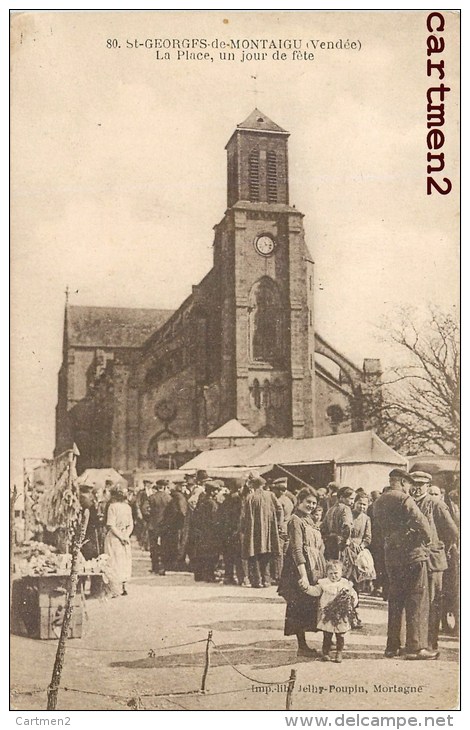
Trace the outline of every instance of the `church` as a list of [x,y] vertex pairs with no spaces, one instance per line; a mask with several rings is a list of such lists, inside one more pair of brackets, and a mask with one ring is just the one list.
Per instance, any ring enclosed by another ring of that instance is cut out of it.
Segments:
[[359,368],[316,333],[314,302],[314,264],[304,236],[303,215],[289,202],[288,133],[256,108],[243,123],[237,125],[227,144],[227,210],[214,228],[213,267],[201,281],[192,287],[192,294],[175,310],[70,306],[65,307],[62,363],[59,371],[55,455],[76,443],[80,452],[79,469],[111,466],[123,472],[181,464],[199,451],[205,438],[230,422],[233,432],[223,432],[225,436],[278,437],[302,438],[362,430],[368,426],[363,405],[367,389],[380,387],[380,361],[366,358]]

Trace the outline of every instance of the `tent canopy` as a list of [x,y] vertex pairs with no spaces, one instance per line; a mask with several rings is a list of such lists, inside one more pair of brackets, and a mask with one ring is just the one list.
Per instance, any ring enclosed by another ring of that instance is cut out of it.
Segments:
[[249,468],[253,458],[265,451],[271,439],[260,439],[258,443],[245,446],[238,446],[221,449],[208,450],[199,454],[181,467],[180,470],[184,471],[188,471],[192,469],[202,469],[208,471],[212,469],[229,468]]
[[275,464],[298,464],[334,462],[338,465],[342,464],[365,463],[383,463],[400,466],[406,466],[407,460],[392,449],[386,444],[372,431],[364,431],[307,439],[283,439],[271,444],[264,452],[250,461],[250,465],[257,466],[268,463]]
[[239,438],[248,437],[253,438],[255,435],[245,427],[236,419],[231,419],[223,425],[209,434],[206,438]]
[[407,460],[387,445],[372,430],[306,439],[261,439],[256,445],[231,447],[227,449],[216,449],[203,452],[180,468],[185,471],[192,468],[201,469],[211,469],[223,467],[252,467],[258,469],[276,464],[296,465],[333,462],[337,465],[375,463],[406,467]]
[[91,468],[85,470],[77,479],[78,484],[101,488],[104,488],[106,480],[109,480],[116,484],[120,483],[127,487],[128,484],[126,479],[118,472],[112,468],[105,468],[99,469]]
[[418,456],[409,457],[410,471],[423,471],[434,475],[444,473],[460,474],[460,460],[454,456],[450,455],[420,455]]

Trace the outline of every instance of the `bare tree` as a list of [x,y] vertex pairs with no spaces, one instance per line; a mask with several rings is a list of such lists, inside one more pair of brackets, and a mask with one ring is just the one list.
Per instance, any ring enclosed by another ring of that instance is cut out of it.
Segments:
[[400,359],[399,363],[384,373],[381,390],[373,389],[364,393],[364,411],[368,420],[387,443],[404,453],[428,452],[459,454],[460,412],[460,336],[458,320],[454,314],[431,307],[424,323],[419,322],[416,311],[410,310],[401,310],[391,325],[389,320],[382,329],[384,340],[392,344]]

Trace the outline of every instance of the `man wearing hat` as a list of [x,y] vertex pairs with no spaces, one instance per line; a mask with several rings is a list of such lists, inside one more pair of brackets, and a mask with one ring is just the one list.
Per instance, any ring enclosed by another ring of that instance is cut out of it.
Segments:
[[134,511],[136,522],[136,535],[140,545],[143,550],[149,550],[149,543],[148,524],[150,511],[149,498],[152,493],[152,489],[153,481],[147,478],[143,478],[143,486],[137,493],[135,498]]
[[165,575],[165,568],[163,560],[162,545],[165,523],[165,512],[171,500],[168,490],[169,481],[165,479],[159,479],[155,484],[153,492],[149,498],[149,534],[150,550],[152,566],[152,572],[156,573],[160,575]]
[[[390,489],[382,494],[374,503],[375,529],[384,545],[385,567],[389,581],[388,604],[388,628],[385,655],[388,659],[404,653],[406,659],[424,660],[437,658],[438,653],[428,649],[429,594],[428,584],[427,561],[429,552],[428,545],[432,537],[428,521],[409,494],[410,489],[414,486],[413,477],[402,469],[394,469],[389,475]],[[400,642],[403,609],[406,617],[406,646],[402,649]]]
[[280,554],[279,531],[279,524],[282,519],[282,509],[272,492],[264,490],[265,481],[262,477],[250,474],[248,478],[248,484],[253,490],[247,497],[244,505],[241,522],[242,530],[242,557],[248,560],[251,576],[252,587],[258,588],[270,586],[269,565],[271,559]]
[[224,583],[229,585],[238,583],[238,585],[250,585],[244,569],[244,563],[241,557],[241,544],[240,521],[242,509],[242,498],[241,494],[242,480],[234,478],[228,480],[229,493],[219,507],[217,517],[225,570],[224,577]]
[[287,495],[288,482],[287,477],[281,477],[273,481],[271,485],[271,490],[274,494],[282,510],[282,515],[279,522],[280,554],[272,560],[271,567],[271,572],[274,583],[278,583],[282,572],[283,560],[288,545],[287,526],[289,519],[292,514],[294,507],[293,503]]
[[81,546],[80,550],[85,560],[90,560],[97,557],[100,554],[99,531],[101,524],[96,507],[96,501],[93,492],[93,487],[89,485],[80,485],[79,499],[82,510],[88,510],[89,513],[84,540]]
[[191,562],[195,581],[215,582],[215,571],[218,563],[221,547],[218,520],[218,511],[219,507],[216,498],[220,488],[218,482],[207,479],[204,483],[204,491],[198,500],[193,516],[191,527],[192,531],[191,550]]
[[185,559],[189,532],[189,506],[184,492],[185,484],[183,479],[173,481],[173,488],[170,493],[170,500],[164,512],[162,530],[162,551],[164,566],[166,570],[182,571],[186,570],[186,563]]
[[431,534],[430,552],[427,563],[429,588],[429,626],[428,637],[429,649],[438,650],[438,636],[441,617],[443,572],[448,568],[446,554],[449,549],[458,539],[458,530],[446,504],[438,497],[430,495],[428,491],[432,481],[432,476],[425,472],[415,471],[411,473],[414,483],[410,490],[410,492],[419,508],[429,523]]
[[203,470],[198,470],[196,473],[196,478],[194,483],[190,487],[190,495],[188,499],[188,504],[191,511],[194,511],[197,505],[200,496],[205,490],[205,482],[210,481],[207,472]]
[[325,558],[328,560],[342,560],[345,549],[349,543],[353,527],[352,505],[354,504],[354,490],[349,487],[345,486],[340,488],[337,494],[338,499],[327,511],[322,524],[321,530],[325,545]]

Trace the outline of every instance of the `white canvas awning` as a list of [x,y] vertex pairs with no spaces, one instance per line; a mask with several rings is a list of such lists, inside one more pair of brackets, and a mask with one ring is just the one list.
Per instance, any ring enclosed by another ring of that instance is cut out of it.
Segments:
[[288,464],[295,465],[333,462],[337,464],[382,463],[395,466],[406,466],[407,460],[382,441],[373,431],[362,431],[308,439],[280,439],[271,444],[260,454],[250,460],[250,466],[260,466],[266,464]]
[[188,471],[192,469],[203,469],[207,471],[211,469],[222,468],[250,468],[250,462],[258,455],[265,451],[271,440],[269,439],[260,439],[257,443],[244,446],[237,446],[221,449],[206,450],[201,453],[182,466],[179,470]]
[[223,475],[223,470],[236,469],[242,471],[256,470],[260,472],[269,471],[274,465],[297,466],[333,463],[336,468],[338,483],[356,488],[361,485],[367,491],[383,488],[387,480],[389,471],[395,467],[407,467],[407,460],[382,441],[372,430],[362,432],[348,433],[309,439],[260,439],[256,444],[204,451],[181,467],[181,470],[200,469]]
[[78,484],[82,485],[86,485],[91,487],[104,488],[107,480],[111,481],[115,484],[121,484],[127,487],[129,482],[118,472],[112,468],[91,468],[85,470],[77,479]]

